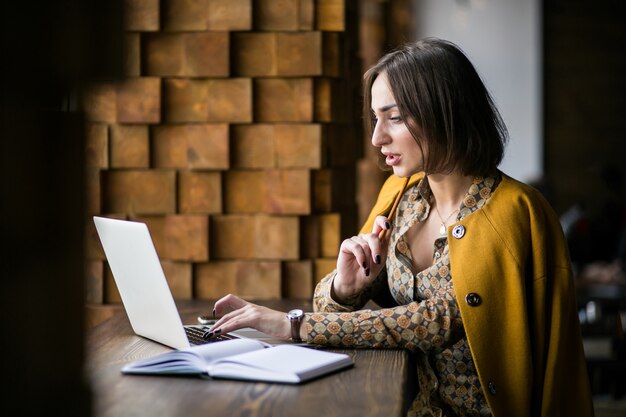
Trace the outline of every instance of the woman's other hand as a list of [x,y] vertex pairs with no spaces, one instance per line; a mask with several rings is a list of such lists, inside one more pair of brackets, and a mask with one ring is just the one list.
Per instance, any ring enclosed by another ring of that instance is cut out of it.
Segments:
[[371,233],[358,235],[343,241],[340,247],[337,265],[337,274],[333,280],[332,295],[336,302],[344,302],[357,296],[367,287],[380,272],[385,264],[387,252],[387,238],[379,239],[381,231],[390,229],[391,225],[387,217],[378,216],[375,220]]

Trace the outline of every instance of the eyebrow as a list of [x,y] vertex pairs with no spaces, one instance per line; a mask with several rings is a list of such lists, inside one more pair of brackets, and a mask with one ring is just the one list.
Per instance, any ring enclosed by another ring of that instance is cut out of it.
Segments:
[[[383,113],[395,107],[397,107],[397,104],[393,103],[394,104],[389,104],[381,107],[377,110],[382,113]],[[374,111],[373,108],[372,111]]]

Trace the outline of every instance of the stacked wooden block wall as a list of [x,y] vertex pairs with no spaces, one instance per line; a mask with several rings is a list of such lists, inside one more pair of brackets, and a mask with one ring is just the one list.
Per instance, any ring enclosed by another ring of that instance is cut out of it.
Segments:
[[[231,292],[252,299],[311,297],[315,281],[333,268],[340,241],[357,229],[355,198],[355,165],[362,146],[359,109],[360,66],[357,57],[356,9],[358,2],[333,0],[125,0],[125,79],[120,82],[98,82],[85,91],[83,105],[88,117],[88,213],[147,222],[174,295],[178,299],[213,299]],[[119,303],[119,297],[94,229],[89,218],[87,296],[93,321],[108,314],[107,306]]]

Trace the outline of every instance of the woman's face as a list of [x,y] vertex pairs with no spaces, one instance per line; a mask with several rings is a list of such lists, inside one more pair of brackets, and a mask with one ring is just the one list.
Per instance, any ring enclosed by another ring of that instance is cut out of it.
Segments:
[[387,74],[383,72],[376,77],[371,89],[371,109],[375,124],[372,139],[372,144],[379,148],[385,159],[386,164],[390,166],[396,176],[407,177],[423,170],[424,162],[424,156],[420,148],[408,129],[406,123],[402,118],[388,83]]

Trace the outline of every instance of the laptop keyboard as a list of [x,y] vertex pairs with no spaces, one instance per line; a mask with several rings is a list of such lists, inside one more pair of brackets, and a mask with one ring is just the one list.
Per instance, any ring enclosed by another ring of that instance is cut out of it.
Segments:
[[208,340],[203,338],[203,333],[210,331],[210,326],[192,327],[185,326],[184,328],[188,339],[191,345],[199,345],[203,344],[216,342],[233,339],[235,339],[238,337],[227,334],[221,335],[215,335]]

